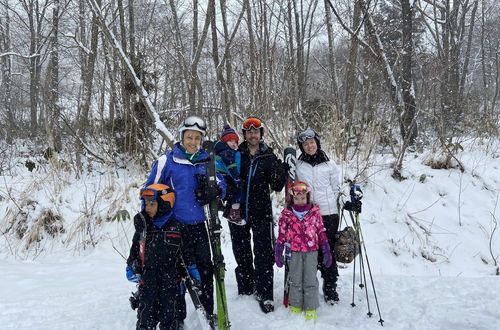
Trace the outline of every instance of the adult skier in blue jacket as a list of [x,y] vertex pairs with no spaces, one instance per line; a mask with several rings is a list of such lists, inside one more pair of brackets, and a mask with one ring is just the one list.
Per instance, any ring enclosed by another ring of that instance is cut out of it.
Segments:
[[213,294],[213,267],[211,255],[209,238],[205,221],[204,205],[208,204],[213,198],[224,198],[225,192],[225,182],[218,176],[218,189],[210,189],[205,186],[207,171],[207,163],[209,159],[209,155],[201,146],[206,130],[205,120],[195,116],[190,116],[184,120],[179,129],[180,141],[174,144],[173,149],[166,152],[154,163],[150,174],[145,186],[157,183],[165,184],[173,188],[175,192],[176,202],[173,208],[173,213],[177,220],[186,225],[188,236],[194,243],[195,257],[194,261],[201,276],[201,294],[200,299],[209,317],[209,321],[213,321],[213,311],[214,307]]

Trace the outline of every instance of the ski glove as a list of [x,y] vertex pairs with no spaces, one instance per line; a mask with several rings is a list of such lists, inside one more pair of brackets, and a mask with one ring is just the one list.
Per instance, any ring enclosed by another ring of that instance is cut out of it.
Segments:
[[140,275],[135,273],[132,266],[131,267],[130,265],[126,267],[126,274],[127,280],[134,283],[138,283],[141,282],[141,277]]
[[187,269],[192,279],[198,281],[198,282],[201,281],[201,277],[196,265],[197,264],[195,264],[188,266]]
[[205,205],[209,203],[213,200],[217,199],[217,198],[220,193],[220,189],[217,185],[216,187],[210,186],[212,187],[198,188],[195,191],[196,198],[198,202],[200,202],[201,205]]
[[284,248],[284,244],[278,243],[277,243],[275,247],[275,261],[276,265],[280,268],[283,267],[283,256],[282,256]]
[[329,244],[327,243],[320,245],[320,249],[323,255],[323,263],[326,268],[329,268],[332,264],[332,256]]
[[280,161],[282,160],[278,160],[276,166],[273,167],[272,175],[274,179],[275,180],[279,181],[284,180],[287,176],[288,171],[290,168],[290,166],[285,162]]

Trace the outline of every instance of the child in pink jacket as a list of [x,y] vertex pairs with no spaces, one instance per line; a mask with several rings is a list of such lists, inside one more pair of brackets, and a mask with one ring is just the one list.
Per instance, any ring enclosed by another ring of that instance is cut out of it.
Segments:
[[324,254],[323,262],[328,269],[332,263],[332,257],[321,215],[317,206],[310,204],[310,187],[306,182],[298,181],[292,185],[289,192],[292,197],[290,204],[282,211],[279,221],[279,233],[275,248],[275,262],[278,267],[283,267],[283,251],[286,243],[290,244],[291,256],[289,263],[289,280],[290,284],[289,297],[290,310],[295,313],[300,313],[305,310],[305,320],[316,320],[316,310],[319,305],[318,281],[316,276],[318,261],[318,249]]

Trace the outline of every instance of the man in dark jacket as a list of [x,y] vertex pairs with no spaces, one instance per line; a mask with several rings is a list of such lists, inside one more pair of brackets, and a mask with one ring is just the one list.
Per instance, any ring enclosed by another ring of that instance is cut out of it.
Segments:
[[[271,149],[262,141],[263,131],[263,124],[258,118],[250,117],[243,122],[243,136],[245,141],[240,144],[239,149],[241,153],[241,186],[243,191],[241,212],[241,216],[246,220],[247,224],[242,227],[229,223],[231,235],[233,251],[237,265],[235,270],[239,295],[251,295],[255,293],[261,309],[265,314],[274,311],[273,296],[274,233],[272,208],[269,190],[280,191],[286,182],[287,165],[278,160]],[[253,256],[250,239],[252,230],[253,244]]]

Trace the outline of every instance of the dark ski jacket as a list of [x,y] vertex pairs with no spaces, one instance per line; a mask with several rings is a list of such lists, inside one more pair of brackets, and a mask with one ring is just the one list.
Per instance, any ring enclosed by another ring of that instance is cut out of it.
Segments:
[[194,251],[193,240],[188,235],[185,225],[177,221],[171,212],[166,223],[160,228],[153,224],[152,218],[147,215],[145,211],[140,211],[134,218],[134,222],[135,232],[132,240],[132,244],[127,262],[127,265],[137,267],[142,265],[139,253],[141,236],[145,235],[144,268],[156,268],[160,267],[166,271],[176,272],[176,265],[177,261],[181,256],[186,266],[194,264]]
[[286,181],[287,173],[285,166],[265,143],[261,142],[259,148],[254,156],[250,155],[246,140],[238,147],[241,154],[241,184],[243,195],[242,202],[242,216],[246,219],[259,222],[272,222],[273,218],[271,200],[270,196],[271,190],[277,191],[281,191]]

